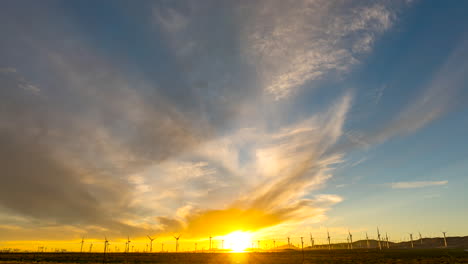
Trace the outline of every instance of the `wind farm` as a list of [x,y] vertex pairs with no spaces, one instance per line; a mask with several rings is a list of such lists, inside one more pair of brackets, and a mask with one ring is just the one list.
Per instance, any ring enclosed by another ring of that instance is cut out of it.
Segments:
[[[315,238],[310,234],[310,243],[306,243],[303,236],[289,236],[282,238],[260,238],[244,235],[241,231],[225,236],[216,236],[210,235],[208,240],[198,240],[190,239],[190,243],[194,243],[195,247],[191,248],[187,247],[187,243],[181,240],[182,234],[172,235],[175,242],[171,245],[170,241],[162,240],[154,245],[161,244],[161,251],[154,251],[138,237],[134,239],[134,249],[129,251],[130,239],[113,241],[105,237],[103,241],[103,249],[100,253],[98,247],[92,252],[93,239],[81,240],[74,249],[65,250],[42,246],[35,250],[0,249],[0,263],[19,262],[37,262],[68,263],[72,262],[89,263],[101,262],[106,263],[150,263],[154,262],[173,263],[250,263],[254,261],[273,263],[319,263],[324,260],[330,263],[341,263],[345,261],[351,261],[371,263],[391,263],[396,260],[407,261],[417,258],[425,263],[440,263],[446,261],[450,263],[462,263],[468,260],[468,237],[446,237],[443,232],[437,237],[420,236],[418,240],[413,241],[409,232],[409,240],[390,241],[386,232],[385,240],[379,241],[380,230],[370,239],[367,232],[360,234],[363,239],[353,241],[353,236],[349,230],[346,238],[342,238],[338,235],[333,235],[327,230],[321,237],[316,234]],[[90,252],[83,252],[82,248],[88,243],[90,247]],[[125,251],[119,252],[118,247],[125,244]],[[116,246],[113,252],[109,247],[111,243]],[[156,240],[147,234],[150,243]],[[335,237],[331,244],[331,236]]]

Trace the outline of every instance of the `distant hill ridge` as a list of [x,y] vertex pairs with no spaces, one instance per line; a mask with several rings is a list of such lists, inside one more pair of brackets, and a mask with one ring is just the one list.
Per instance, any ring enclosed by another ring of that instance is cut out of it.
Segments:
[[[413,244],[414,248],[444,248],[444,239],[441,237],[437,237],[435,238],[423,238],[421,243],[421,239],[413,240]],[[468,248],[468,236],[457,236],[453,237],[447,237],[447,244],[448,248]],[[411,241],[405,241],[396,243],[389,241],[389,248],[411,248]],[[352,243],[354,249],[367,248],[367,240],[359,240]],[[332,249],[348,249],[348,243],[332,243],[331,245]],[[287,245],[282,245],[276,249],[283,250],[299,250],[302,248],[292,245],[290,247]],[[378,241],[374,239],[369,239],[369,248],[378,248]],[[328,249],[328,244],[321,244],[316,246],[312,249]],[[387,247],[386,241],[382,240],[381,243],[383,249],[386,249]],[[303,248],[308,250],[313,248],[309,246]]]

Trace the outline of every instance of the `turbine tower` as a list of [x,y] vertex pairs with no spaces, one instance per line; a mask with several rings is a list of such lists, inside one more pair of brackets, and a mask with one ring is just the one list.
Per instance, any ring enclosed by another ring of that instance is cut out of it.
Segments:
[[290,241],[290,237],[287,238],[288,242],[288,248],[292,247],[291,246]]
[[421,245],[423,245],[423,239],[421,234],[419,231],[419,236]]
[[131,240],[130,242],[129,236],[127,236],[126,249],[126,253],[130,252],[130,246]]
[[389,241],[387,231],[386,233],[386,241],[387,249],[389,249]]
[[411,244],[411,248],[414,248],[413,239],[413,234],[411,233],[409,233],[410,237]]
[[106,237],[105,236],[104,247],[104,254],[106,254],[108,243],[108,241]]
[[180,233],[176,238],[176,236],[172,236],[175,238],[176,242],[176,252],[178,252],[179,246],[179,238],[181,237]]
[[84,237],[82,237],[81,245],[80,249],[80,253],[84,252],[83,251]]
[[212,237],[210,234],[209,239],[209,249],[211,252],[212,248]]
[[312,234],[310,233],[311,247],[312,249],[314,246],[314,240]]
[[92,252],[93,243],[91,243],[89,248],[89,252]]
[[149,238],[150,242],[150,252],[152,252],[152,245],[154,239],[155,241],[155,238],[151,238],[148,234],[147,237]]
[[370,246],[368,235],[366,231],[366,241],[367,247],[369,250]]
[[348,229],[350,244],[350,249],[353,249],[353,244],[352,235]]
[[330,235],[328,229],[327,230],[327,235],[329,247],[329,250],[331,250],[331,240]]
[[446,235],[447,232],[442,232],[444,237],[444,244],[445,248],[447,248],[447,244]]
[[304,247],[303,237],[301,237],[301,244],[302,258],[302,263],[304,263],[304,250],[303,245]]
[[377,226],[378,241],[378,245],[380,250],[382,250],[381,242],[381,238],[379,229]]

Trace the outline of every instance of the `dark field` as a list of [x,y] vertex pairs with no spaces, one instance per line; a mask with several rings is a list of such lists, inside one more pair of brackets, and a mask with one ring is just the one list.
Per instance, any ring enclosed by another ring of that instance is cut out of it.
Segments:
[[380,252],[373,250],[335,250],[331,251],[323,250],[304,251],[304,262],[301,251],[284,252],[258,253],[152,253],[154,254],[134,253],[127,254],[121,253],[109,253],[104,260],[103,254],[91,253],[0,253],[0,263],[21,263],[28,262],[43,263],[47,262],[58,263],[160,263],[252,263],[333,263],[468,263],[468,253],[462,249],[419,249],[414,250],[388,250]]

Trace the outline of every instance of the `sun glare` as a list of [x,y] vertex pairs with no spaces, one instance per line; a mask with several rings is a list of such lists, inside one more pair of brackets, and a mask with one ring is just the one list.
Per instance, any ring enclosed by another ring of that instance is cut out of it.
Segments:
[[236,231],[224,236],[224,239],[226,244],[224,244],[234,252],[244,252],[250,246],[251,240],[252,237],[250,233],[241,231]]

